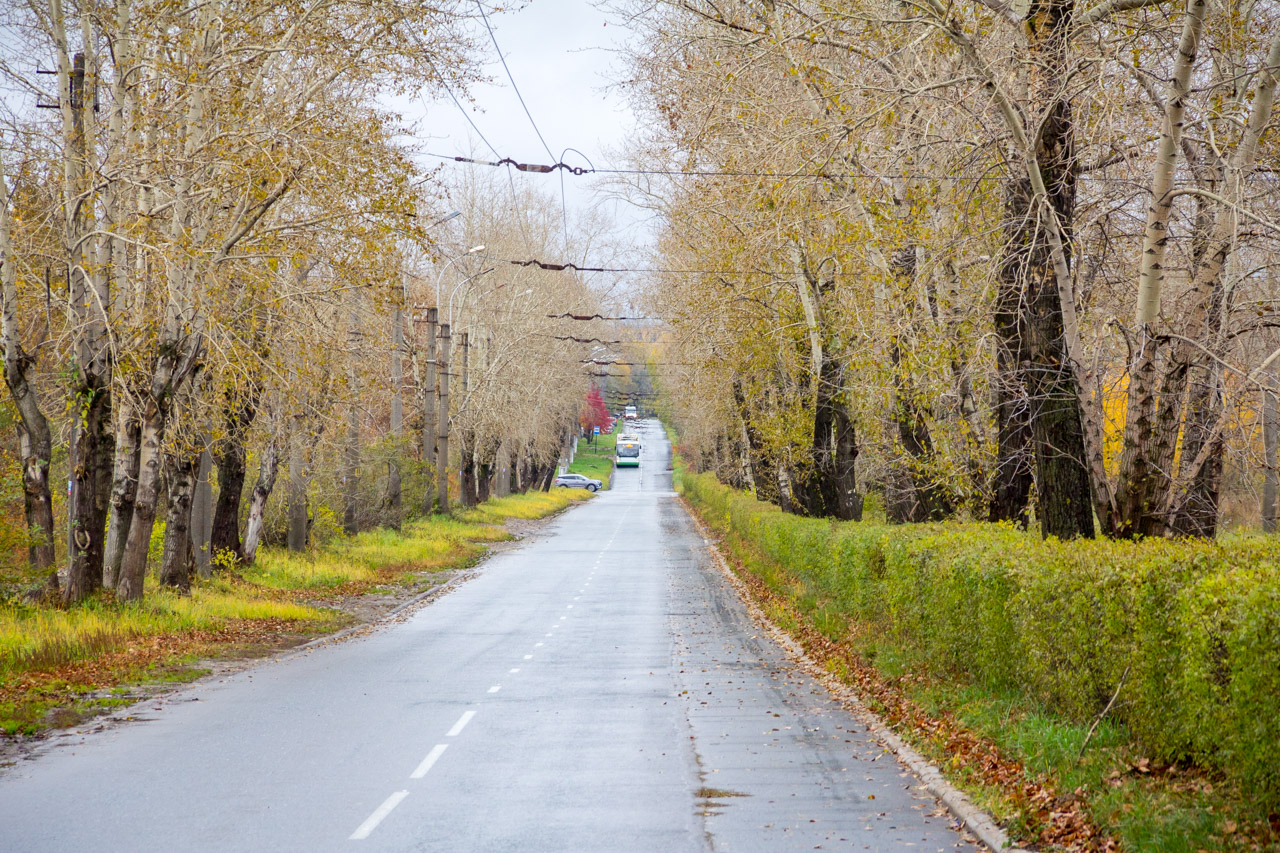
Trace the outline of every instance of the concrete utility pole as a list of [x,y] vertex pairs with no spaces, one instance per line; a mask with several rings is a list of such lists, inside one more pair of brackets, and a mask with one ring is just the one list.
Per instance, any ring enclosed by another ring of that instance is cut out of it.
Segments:
[[[459,450],[460,500],[463,506],[474,506],[475,498],[474,435],[474,430],[463,429],[461,436]],[[463,331],[460,335],[461,361],[461,384],[463,397],[460,408],[467,406],[467,393],[469,389],[469,333]]]
[[[1278,484],[1280,473],[1277,469],[1278,459],[1278,451],[1277,446],[1280,441],[1280,405],[1278,405],[1277,394],[1267,389],[1263,389],[1264,482],[1261,511],[1263,530],[1267,533],[1275,533],[1277,529],[1277,510]],[[1273,373],[1268,377],[1275,381],[1277,375]]]
[[[438,309],[433,307],[426,310],[427,335],[427,354],[423,390],[422,460],[432,466],[433,472],[438,471],[436,456],[438,379],[437,374],[437,325]],[[424,493],[424,512],[430,514],[434,506],[434,492],[429,486]]]
[[469,335],[466,331],[460,334],[460,345],[462,352],[462,369],[461,373],[462,389],[464,395],[469,389]]
[[206,436],[205,445],[201,452],[191,507],[190,535],[198,576],[204,580],[212,576],[211,559],[211,540],[213,517],[213,496],[210,478],[212,460]]
[[358,504],[359,500],[358,483],[360,456],[360,429],[358,379],[355,356],[360,340],[357,314],[353,310],[351,319],[350,338],[351,357],[348,366],[348,393],[350,397],[348,405],[348,416],[343,465],[343,492],[344,502],[343,527],[345,535],[352,536],[358,532]]
[[289,437],[289,450],[287,492],[287,513],[288,517],[287,546],[290,551],[303,551],[307,547],[309,523],[307,503],[307,475],[301,431],[302,418],[294,417],[294,432]]
[[440,347],[438,360],[439,366],[438,374],[439,378],[437,466],[437,494],[438,508],[441,513],[447,513],[449,509],[448,483],[449,479],[449,455],[448,451],[449,431],[449,372],[451,341],[449,324],[440,324]]
[[402,500],[402,484],[400,466],[400,440],[403,434],[403,353],[405,349],[403,303],[407,295],[407,283],[402,273],[400,298],[394,302],[392,321],[392,348],[390,371],[390,380],[393,392],[390,419],[390,429],[395,445],[388,468],[387,506],[391,516],[391,526],[399,531]]

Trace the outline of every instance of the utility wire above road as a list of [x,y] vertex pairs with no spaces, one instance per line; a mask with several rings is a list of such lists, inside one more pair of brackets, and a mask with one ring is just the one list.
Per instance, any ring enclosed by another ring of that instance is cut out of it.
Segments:
[[559,314],[547,314],[546,317],[554,319],[570,319],[578,321],[603,320],[604,321],[648,321],[655,320],[658,318],[640,317],[612,316],[607,316],[599,314],[584,315],[574,314],[566,312]]
[[[724,169],[629,169],[572,166],[559,160],[549,165],[524,163],[508,158],[493,161],[461,156],[444,155],[427,152],[426,156],[468,164],[494,167],[509,166],[523,172],[549,174],[560,170],[579,176],[592,174],[710,177],[760,178],[780,180],[844,180],[857,178],[946,180],[971,182],[1002,179],[1002,175],[995,172],[994,167],[984,174],[963,176],[953,172],[943,173],[924,173],[825,172],[821,171],[801,172],[770,172]],[[1083,180],[1140,185],[1135,179],[1103,176],[1088,172],[1082,172],[1076,176],[1077,180]]]
[[506,262],[513,265],[528,267],[532,266],[551,271],[566,271],[612,273],[658,273],[683,274],[753,275],[768,275],[768,271],[760,270],[701,269],[649,268],[618,268],[583,266],[570,262],[563,263],[545,262],[535,259],[521,260],[490,258],[494,262]]

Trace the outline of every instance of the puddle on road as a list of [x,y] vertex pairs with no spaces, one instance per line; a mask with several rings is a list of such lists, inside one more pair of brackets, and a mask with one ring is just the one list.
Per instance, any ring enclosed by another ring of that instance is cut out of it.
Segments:
[[701,815],[705,817],[719,815],[726,803],[720,801],[725,799],[747,797],[751,795],[745,793],[703,786],[695,791]]

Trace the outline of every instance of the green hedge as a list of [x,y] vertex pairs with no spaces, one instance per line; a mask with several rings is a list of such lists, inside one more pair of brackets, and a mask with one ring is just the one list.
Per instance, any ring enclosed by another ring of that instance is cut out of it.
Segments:
[[720,484],[709,474],[682,474],[678,487],[717,529],[734,535],[765,557],[764,578],[797,600],[819,628],[835,634],[856,628],[873,654],[880,648],[912,663],[963,674],[980,683],[1030,694],[1052,712],[1081,723],[1099,714],[1124,679],[1112,716],[1124,724],[1146,755],[1160,761],[1189,761],[1222,770],[1261,806],[1280,807],[1280,537],[1231,536],[1216,542],[1166,541],[1047,541],[1005,525],[965,523],[889,526],[798,518]]

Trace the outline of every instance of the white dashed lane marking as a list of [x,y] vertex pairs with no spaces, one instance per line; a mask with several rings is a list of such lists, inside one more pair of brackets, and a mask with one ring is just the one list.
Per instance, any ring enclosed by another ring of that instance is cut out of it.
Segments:
[[447,748],[447,744],[437,744],[432,749],[411,775],[411,779],[418,779],[423,778],[445,751]]
[[476,714],[476,710],[468,710],[462,714],[460,718],[448,732],[446,736],[451,737],[455,737],[461,733],[466,726]]
[[351,840],[364,840],[404,798],[408,796],[409,791],[403,790],[392,794],[355,830],[349,838]]
[[486,691],[490,694],[498,693],[501,688],[501,685],[495,685],[491,687]]

